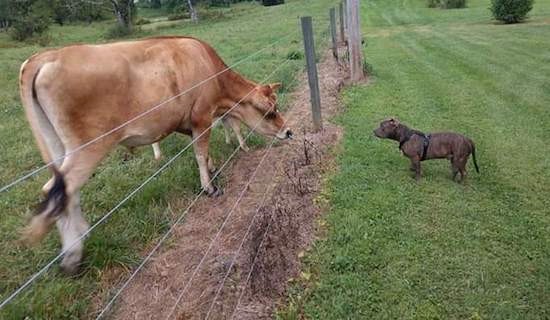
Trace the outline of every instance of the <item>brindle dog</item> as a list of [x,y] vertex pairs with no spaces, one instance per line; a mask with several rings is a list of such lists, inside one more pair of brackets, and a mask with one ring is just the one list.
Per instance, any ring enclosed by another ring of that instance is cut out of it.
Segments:
[[452,177],[455,181],[459,172],[461,178],[457,181],[463,181],[466,176],[466,164],[471,153],[472,155],[475,168],[479,174],[479,169],[476,161],[474,141],[460,134],[448,132],[425,134],[423,132],[409,128],[393,117],[380,123],[380,127],[374,130],[374,134],[378,137],[391,139],[399,142],[399,148],[411,161],[411,170],[415,172],[415,177],[418,181],[421,176],[421,161],[432,159],[441,159],[446,158],[450,160],[452,165]]

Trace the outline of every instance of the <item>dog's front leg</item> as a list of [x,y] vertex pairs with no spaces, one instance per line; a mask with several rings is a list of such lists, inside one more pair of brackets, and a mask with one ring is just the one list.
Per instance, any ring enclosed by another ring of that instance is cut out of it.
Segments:
[[415,173],[415,177],[416,181],[419,181],[421,177],[421,169],[420,158],[419,156],[415,156],[411,158],[411,167],[414,168]]

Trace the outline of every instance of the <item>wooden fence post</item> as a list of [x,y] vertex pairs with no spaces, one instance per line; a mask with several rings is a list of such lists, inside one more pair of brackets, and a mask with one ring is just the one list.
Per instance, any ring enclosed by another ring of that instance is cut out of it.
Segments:
[[339,7],[339,13],[340,31],[340,40],[343,44],[345,42],[345,38],[344,23],[344,7],[343,2],[340,2]]
[[365,77],[363,68],[362,49],[362,43],[359,19],[359,0],[348,0],[349,7],[348,11],[350,15],[348,19],[349,23],[348,38],[348,42],[350,54],[350,69],[351,73],[350,77],[352,82],[357,82],[361,80]]
[[314,42],[312,26],[312,17],[302,17],[301,20],[304,42],[305,55],[307,64],[308,79],[310,90],[312,108],[312,112],[314,127],[314,131],[316,132],[322,129],[321,114],[321,105],[316,62]]
[[330,11],[330,29],[332,40],[332,45],[333,55],[336,60],[338,60],[338,46],[337,42],[336,25],[336,21],[335,8],[331,8]]
[[345,28],[348,39],[349,37],[349,32],[350,32],[349,28],[351,16],[351,3],[350,5],[351,0],[345,0]]

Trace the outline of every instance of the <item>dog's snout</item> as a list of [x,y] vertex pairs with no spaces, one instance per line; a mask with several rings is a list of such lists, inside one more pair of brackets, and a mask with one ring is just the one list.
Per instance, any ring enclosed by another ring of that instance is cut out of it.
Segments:
[[293,132],[289,129],[288,128],[286,132],[286,136],[288,139],[292,139],[293,137]]

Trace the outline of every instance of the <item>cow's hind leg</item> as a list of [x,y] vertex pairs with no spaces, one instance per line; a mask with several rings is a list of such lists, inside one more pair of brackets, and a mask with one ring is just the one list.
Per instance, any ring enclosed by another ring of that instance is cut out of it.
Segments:
[[84,185],[99,163],[113,145],[106,142],[102,144],[92,145],[73,154],[66,159],[60,170],[66,185],[66,195],[67,199],[65,213],[60,215],[56,222],[57,227],[60,234],[64,255],[61,263],[61,267],[64,273],[71,275],[77,274],[83,254],[84,242],[83,236],[88,229],[89,225],[83,216],[80,205],[80,189]]
[[162,152],[160,148],[160,143],[158,142],[156,142],[152,144],[154,155],[154,159],[158,161],[160,161],[162,158]]
[[83,236],[90,226],[82,215],[80,204],[80,192],[75,192],[70,195],[65,214],[60,216],[56,223],[59,232],[61,237],[62,247],[64,254],[61,264],[61,268],[65,274],[72,275],[77,274],[83,256],[84,242]]
[[224,132],[225,140],[226,144],[231,144],[231,136],[230,127],[228,123],[229,119],[227,116],[218,121],[222,121]]

